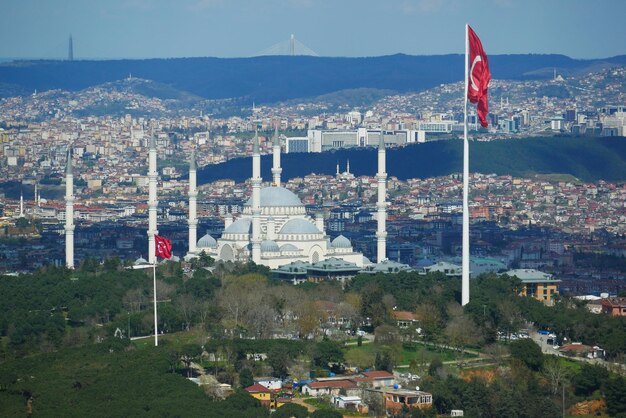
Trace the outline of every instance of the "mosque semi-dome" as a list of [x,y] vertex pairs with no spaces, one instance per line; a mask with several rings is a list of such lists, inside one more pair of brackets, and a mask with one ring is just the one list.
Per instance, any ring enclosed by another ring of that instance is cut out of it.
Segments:
[[344,236],[340,235],[334,239],[331,244],[333,248],[350,248],[353,246],[352,245],[348,239]]
[[247,234],[251,233],[252,224],[250,218],[240,218],[235,221],[224,230],[224,234]]
[[207,234],[206,234],[198,240],[197,244],[197,248],[213,248],[217,247],[217,242],[211,235]]
[[305,219],[301,218],[293,218],[284,224],[280,230],[278,234],[321,234],[321,231],[312,223]]
[[[260,207],[282,207],[303,206],[303,204],[297,195],[285,188],[281,187],[265,187],[260,189]],[[245,206],[252,206],[252,196],[245,204]]]
[[278,245],[275,241],[271,240],[263,240],[261,243],[261,252],[279,252],[280,250],[279,246]]
[[288,243],[287,244],[283,244],[280,248],[280,251],[283,252],[300,251],[295,245]]

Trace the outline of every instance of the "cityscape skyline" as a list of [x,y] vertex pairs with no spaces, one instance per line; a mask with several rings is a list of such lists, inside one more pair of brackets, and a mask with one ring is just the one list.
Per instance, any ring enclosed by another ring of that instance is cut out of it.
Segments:
[[374,56],[401,53],[413,55],[436,55],[463,52],[463,32],[466,21],[473,26],[484,41],[489,54],[556,53],[576,58],[599,58],[625,54],[623,47],[617,40],[626,38],[626,31],[619,19],[626,11],[626,3],[615,0],[596,2],[588,0],[540,2],[517,2],[509,0],[479,0],[468,2],[453,0],[394,0],[383,3],[348,0],[335,4],[327,0],[274,0],[262,3],[249,0],[226,1],[218,0],[187,0],[173,4],[159,0],[116,0],[102,4],[95,2],[43,2],[32,0],[21,2],[9,1],[0,19],[0,38],[14,40],[0,45],[0,58],[67,58],[68,36],[73,35],[75,59],[159,58],[203,56],[232,57],[253,56],[279,42],[287,41],[292,33],[301,42],[322,56]]

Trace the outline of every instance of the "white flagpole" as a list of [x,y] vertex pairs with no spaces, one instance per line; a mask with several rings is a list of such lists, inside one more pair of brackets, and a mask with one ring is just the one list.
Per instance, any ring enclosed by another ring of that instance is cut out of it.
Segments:
[[464,119],[463,164],[463,214],[462,237],[462,307],[469,303],[469,257],[470,253],[469,248],[469,206],[468,202],[469,180],[469,148],[468,139],[467,106],[468,84],[468,69],[469,51],[468,28],[468,24],[466,24],[465,31],[465,83],[464,106]]
[[157,306],[156,285],[156,262],[157,258],[155,256],[155,261],[153,264],[153,270],[154,302],[154,329],[155,335],[154,333],[155,346],[158,346],[158,339],[157,318]]

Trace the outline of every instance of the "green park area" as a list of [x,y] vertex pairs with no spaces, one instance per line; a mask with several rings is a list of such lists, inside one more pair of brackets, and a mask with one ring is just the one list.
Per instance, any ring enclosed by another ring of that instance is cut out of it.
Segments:
[[[553,308],[519,295],[519,282],[514,278],[486,274],[472,281],[472,301],[463,308],[459,305],[460,282],[439,274],[420,275],[413,273],[357,276],[345,289],[333,282],[295,286],[271,279],[267,269],[250,264],[219,264],[211,274],[202,267],[211,260],[197,260],[186,275],[179,263],[166,263],[157,270],[159,345],[154,347],[151,275],[142,270],[128,270],[114,258],[102,264],[88,261],[75,270],[48,267],[33,274],[0,278],[0,411],[0,416],[167,416],[264,417],[270,413],[244,390],[258,376],[273,376],[285,381],[285,394],[300,399],[301,393],[291,390],[293,382],[302,383],[325,376],[353,375],[366,370],[386,370],[433,395],[433,409],[405,412],[407,417],[448,413],[453,409],[464,409],[466,416],[499,417],[503,416],[554,417],[573,414],[615,416],[626,413],[626,379],[619,374],[626,350],[626,325],[624,319],[595,315],[573,301],[562,296]],[[499,337],[532,325],[569,339],[604,348],[608,361],[593,364],[578,358],[547,356],[531,338],[503,341]],[[326,399],[305,402],[308,408],[335,414]],[[415,319],[411,326],[400,326],[395,318],[398,311],[409,312]],[[313,417],[313,411],[286,411],[282,414]],[[186,378],[195,377],[201,386]]]

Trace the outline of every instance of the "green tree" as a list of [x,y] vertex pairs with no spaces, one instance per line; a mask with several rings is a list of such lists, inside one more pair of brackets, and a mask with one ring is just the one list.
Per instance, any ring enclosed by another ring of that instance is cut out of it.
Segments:
[[288,351],[285,347],[278,345],[274,345],[268,353],[268,363],[272,368],[272,375],[279,378],[283,379],[287,377],[288,373],[288,368],[290,364],[290,357]]
[[246,368],[242,369],[239,375],[239,379],[240,385],[242,388],[246,388],[253,385],[254,384],[253,375],[250,369]]
[[344,361],[344,354],[340,344],[336,342],[332,341],[325,340],[317,343],[315,347],[313,356],[312,358],[314,365],[321,367],[328,367],[330,363],[340,363]]
[[229,417],[233,416],[242,417],[251,417],[260,418],[269,416],[269,411],[261,405],[260,401],[251,396],[250,394],[243,390],[239,390],[227,398],[223,401],[221,403],[222,416]]
[[443,370],[443,363],[441,359],[437,356],[437,357],[433,358],[428,369],[428,374],[433,377],[435,377],[439,375],[441,370]]
[[122,267],[121,261],[120,261],[119,257],[110,257],[105,260],[103,266],[104,271],[110,272],[115,271],[119,271]]
[[626,414],[626,379],[620,376],[611,379],[606,382],[605,392],[607,405],[607,411],[610,416],[617,416],[620,414]]
[[376,354],[375,362],[375,366],[376,370],[384,370],[392,373],[394,364],[392,356],[389,350],[384,350]]
[[609,379],[609,373],[607,369],[601,366],[584,363],[578,373],[574,376],[573,381],[575,394],[579,396],[588,396],[603,386],[604,382]]
[[273,418],[306,418],[309,416],[307,408],[303,406],[297,404],[291,403],[286,403],[277,409],[272,415]]
[[316,410],[309,416],[312,418],[342,418],[343,416],[342,414],[336,411],[332,410]]
[[187,377],[191,377],[191,366],[192,362],[198,358],[202,352],[201,347],[197,344],[185,344],[181,349],[181,359],[185,365],[187,372]]
[[531,339],[521,339],[511,343],[509,347],[510,351],[511,357],[519,360],[525,364],[530,370],[539,371],[543,364],[543,355],[539,346]]

